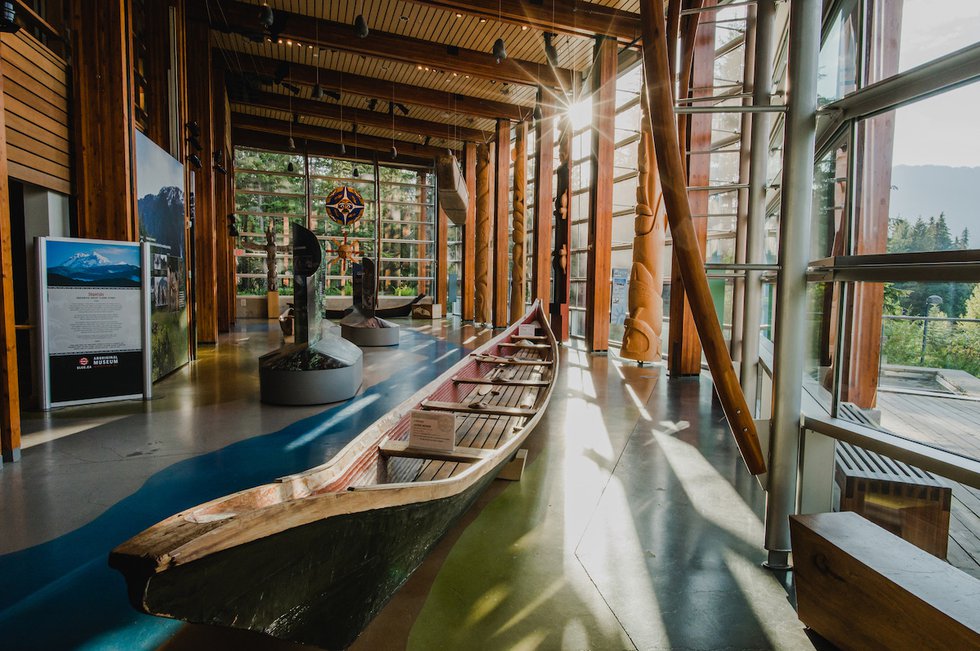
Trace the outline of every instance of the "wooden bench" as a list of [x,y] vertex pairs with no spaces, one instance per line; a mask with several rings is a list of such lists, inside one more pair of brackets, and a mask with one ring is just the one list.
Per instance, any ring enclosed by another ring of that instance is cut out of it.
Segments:
[[920,469],[844,442],[837,442],[835,479],[841,491],[840,510],[858,513],[883,528],[939,558],[945,559],[947,554],[952,490],[935,476]]
[[893,535],[855,513],[841,512],[790,517],[794,573],[799,618],[808,627],[842,649],[980,649],[980,581]]
[[397,457],[469,463],[475,463],[488,457],[493,451],[470,447],[457,446],[452,450],[440,450],[427,448],[411,447],[407,441],[401,441],[385,440],[379,447],[379,453],[384,457]]

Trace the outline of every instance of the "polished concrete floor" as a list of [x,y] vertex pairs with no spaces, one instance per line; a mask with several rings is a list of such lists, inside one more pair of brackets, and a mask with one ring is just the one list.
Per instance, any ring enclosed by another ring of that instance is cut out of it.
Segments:
[[[639,367],[611,356],[590,356],[574,344],[562,350],[560,377],[549,410],[528,441],[529,458],[522,482],[497,481],[453,528],[351,648],[359,651],[462,649],[814,649],[793,611],[791,577],[762,569],[762,491],[741,465],[707,377],[670,381],[660,366]],[[216,347],[203,349],[198,361],[156,385],[154,401],[71,408],[26,416],[23,460],[0,469],[0,643],[3,649],[302,649],[260,635],[192,625],[141,615],[127,605],[122,578],[104,564],[109,549],[152,523],[199,502],[321,463],[369,424],[488,337],[489,331],[449,322],[404,321],[399,348],[366,350],[364,387],[351,402],[323,407],[287,408],[259,404],[255,358],[278,343],[265,321],[244,321]]]

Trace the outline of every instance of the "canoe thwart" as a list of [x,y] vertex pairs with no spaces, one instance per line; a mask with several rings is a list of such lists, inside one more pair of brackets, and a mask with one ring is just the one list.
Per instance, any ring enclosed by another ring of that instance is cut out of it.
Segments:
[[464,413],[507,416],[516,417],[532,417],[538,412],[534,409],[529,409],[494,405],[476,406],[471,404],[434,401],[425,400],[421,404],[421,408],[426,410],[449,411]]
[[547,380],[515,380],[488,378],[473,377],[469,378],[457,376],[453,378],[453,382],[459,384],[473,384],[486,385],[509,386],[542,387],[547,386],[551,383]]
[[521,340],[517,340],[519,341],[503,342],[496,344],[500,347],[509,347],[525,349],[550,349],[551,347],[547,344],[536,344]]
[[491,363],[512,365],[535,366],[546,366],[553,365],[553,360],[518,359],[510,357],[489,355],[475,354],[474,357],[477,361]]
[[379,453],[383,456],[458,462],[474,463],[482,460],[490,456],[490,451],[478,448],[458,446],[451,450],[440,450],[427,448],[413,447],[406,441],[385,440],[379,447]]

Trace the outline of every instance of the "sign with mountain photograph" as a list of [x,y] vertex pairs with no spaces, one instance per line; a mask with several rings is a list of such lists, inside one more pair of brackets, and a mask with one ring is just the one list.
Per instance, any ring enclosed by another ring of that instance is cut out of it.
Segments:
[[151,245],[151,260],[150,271],[152,378],[156,381],[189,362],[189,317],[187,303],[187,275],[185,251],[185,202],[183,165],[137,130],[136,137],[136,168],[140,238]]
[[145,314],[143,249],[139,244],[80,239],[39,238],[37,246],[42,301],[41,314],[44,368],[43,381],[43,408],[115,399],[143,397],[146,385],[145,372],[148,362],[145,355]]

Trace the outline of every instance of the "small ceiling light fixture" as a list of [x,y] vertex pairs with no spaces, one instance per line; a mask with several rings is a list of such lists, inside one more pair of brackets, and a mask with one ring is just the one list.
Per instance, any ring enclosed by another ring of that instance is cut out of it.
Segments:
[[15,33],[20,30],[20,26],[16,21],[16,10],[13,2],[7,1],[2,2],[2,14],[0,14],[0,32],[9,33]]
[[407,115],[409,114],[409,110],[407,106],[401,103],[396,102],[395,105],[398,110],[402,112],[403,115]]
[[262,27],[266,29],[271,29],[275,21],[274,13],[271,7],[265,4],[260,11],[259,22]]
[[[500,37],[493,43],[492,53],[495,58],[497,63],[500,64],[507,56],[504,39]],[[498,22],[501,22],[501,0],[498,0]]]
[[312,94],[312,98],[315,100],[322,101],[325,95],[322,87],[318,82],[314,87]]
[[396,159],[398,155],[398,152],[396,147],[392,146],[390,152],[390,158],[392,159]]
[[[292,136],[289,136],[287,146],[290,151],[295,151],[296,147],[294,139]],[[289,165],[290,170],[288,171],[293,171],[293,166],[291,162]]]
[[358,14],[354,22],[354,33],[359,38],[366,38],[369,34],[369,29],[366,20],[362,14]]
[[373,111],[375,111],[378,103],[378,100],[375,98],[373,98],[368,101],[367,106],[368,110]]
[[552,33],[546,32],[543,35],[545,46],[545,51],[546,57],[550,65],[557,67],[558,63],[558,53],[556,48],[554,45],[552,40],[556,35]]

